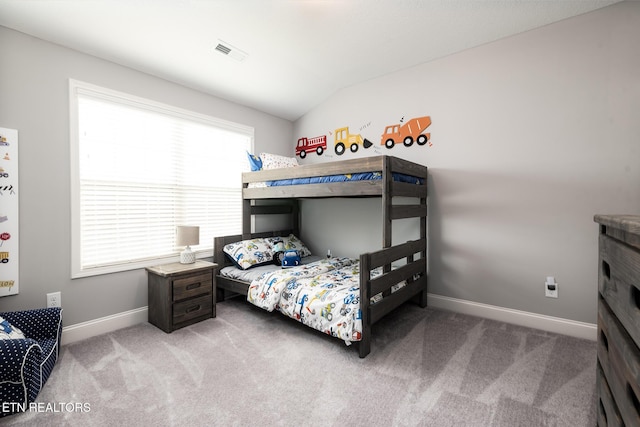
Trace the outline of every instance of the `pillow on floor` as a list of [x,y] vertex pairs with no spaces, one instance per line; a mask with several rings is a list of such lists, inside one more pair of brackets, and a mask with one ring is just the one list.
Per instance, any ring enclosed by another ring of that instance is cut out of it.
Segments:
[[0,316],[0,340],[11,339],[24,339],[25,337],[21,330],[16,327],[12,325],[5,319]]

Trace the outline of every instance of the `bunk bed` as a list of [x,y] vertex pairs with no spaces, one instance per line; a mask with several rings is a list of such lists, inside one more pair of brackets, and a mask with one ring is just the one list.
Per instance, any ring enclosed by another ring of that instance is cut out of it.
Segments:
[[[407,301],[412,300],[425,308],[427,303],[427,167],[419,164],[391,156],[383,155],[363,158],[244,173],[242,177],[243,219],[243,231],[241,235],[222,236],[214,238],[214,260],[219,266],[217,276],[218,298],[223,300],[227,295],[235,293],[249,295],[250,282],[219,273],[233,263],[222,250],[225,246],[242,240],[291,235],[300,236],[299,200],[307,198],[331,198],[375,197],[381,199],[382,218],[381,235],[381,249],[359,255],[357,267],[357,286],[352,288],[358,293],[361,334],[349,339],[358,343],[359,355],[363,359],[370,351],[372,325]],[[392,225],[394,220],[416,217],[419,221],[419,238],[392,246]],[[284,230],[263,232],[251,232],[251,226],[254,215],[287,214],[290,218],[290,227]],[[393,202],[401,199],[402,204]],[[414,203],[407,204],[408,199]]]

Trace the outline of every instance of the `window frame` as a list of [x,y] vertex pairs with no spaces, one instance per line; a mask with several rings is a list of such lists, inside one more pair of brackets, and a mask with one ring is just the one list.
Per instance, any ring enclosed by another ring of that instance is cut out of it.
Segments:
[[[69,79],[70,155],[70,191],[71,213],[70,217],[71,233],[71,275],[72,279],[133,270],[160,264],[179,261],[179,252],[166,256],[133,261],[83,269],[81,263],[81,238],[80,159],[79,111],[78,95],[83,94],[104,100],[172,116],[182,119],[191,121],[246,135],[249,139],[250,152],[254,151],[255,129],[252,127],[203,114],[159,102],[73,79]],[[196,258],[213,257],[212,241],[211,246],[196,252]]]

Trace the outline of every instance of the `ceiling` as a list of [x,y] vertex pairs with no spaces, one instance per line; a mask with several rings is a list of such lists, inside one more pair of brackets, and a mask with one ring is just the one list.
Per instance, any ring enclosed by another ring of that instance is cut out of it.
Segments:
[[[184,85],[289,120],[294,121],[342,88],[443,57],[460,51],[614,4],[619,0],[0,0],[0,25]],[[232,51],[226,55],[215,49],[221,39]],[[244,60],[233,59],[245,53]]]

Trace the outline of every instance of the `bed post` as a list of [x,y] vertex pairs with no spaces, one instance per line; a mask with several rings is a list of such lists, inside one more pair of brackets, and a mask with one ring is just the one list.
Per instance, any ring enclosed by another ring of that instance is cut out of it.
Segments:
[[360,358],[364,358],[370,353],[371,339],[371,320],[369,311],[370,299],[369,293],[370,283],[370,259],[368,254],[362,254],[359,259],[360,263],[360,270],[359,274],[360,284],[360,304],[362,328],[362,334],[361,339],[358,345],[359,355]]
[[[420,236],[425,242],[424,250],[420,254],[427,262],[425,266],[425,281],[424,288],[420,294],[419,299],[419,303],[422,308],[427,307],[428,279],[428,210],[426,214],[420,218]],[[425,193],[424,197],[420,198],[420,204],[428,207],[428,185],[429,181],[428,174],[428,170],[425,179]]]
[[294,234],[299,237],[300,235],[300,204],[298,199],[291,199],[292,206],[291,219],[291,227],[293,231],[294,229]]
[[391,167],[391,163],[387,155],[382,157],[382,170],[383,186],[382,195],[383,225],[382,248],[386,248],[391,247],[392,243],[392,216],[391,216],[393,196],[392,191],[393,179]]
[[[392,215],[393,201],[393,170],[391,160],[388,156],[383,156],[382,161],[382,177],[383,181],[382,200],[383,216],[382,214],[383,230],[383,249],[390,248],[392,245],[392,229],[393,219]],[[383,269],[384,273],[391,271],[391,264],[384,264]],[[386,298],[392,291],[388,290],[383,293]]]
[[[421,258],[428,260],[427,256],[428,250],[428,221],[428,215],[426,214],[420,218],[420,238],[425,240],[425,245],[423,249],[420,253]],[[423,290],[418,294],[418,302],[421,308],[427,307],[428,281],[428,261],[427,261],[424,272],[425,278],[425,282]],[[420,205],[427,206],[427,196],[420,198]],[[425,185],[427,185],[427,178],[425,178]]]
[[242,230],[242,238],[245,240],[250,238],[251,230],[251,220],[252,216],[251,211],[251,199],[243,199],[242,204],[243,202],[243,207]]

